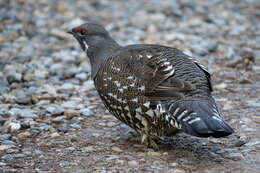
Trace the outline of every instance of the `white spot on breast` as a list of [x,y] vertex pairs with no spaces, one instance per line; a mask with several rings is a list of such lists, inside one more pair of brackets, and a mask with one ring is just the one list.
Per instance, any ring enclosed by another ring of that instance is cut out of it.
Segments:
[[120,98],[118,98],[117,101],[122,102],[122,99]]
[[119,87],[122,85],[118,82],[118,81],[114,81],[114,82],[118,88]]
[[131,118],[131,115],[129,111],[126,115]]
[[141,115],[137,113],[136,113],[135,117],[140,120],[142,119]]
[[143,57],[140,53],[139,56],[141,59]]
[[113,93],[109,93],[107,94],[115,99],[117,99],[117,95],[114,95]]
[[200,119],[202,118],[198,117],[194,119],[190,119],[192,120],[188,121],[188,124],[192,124],[192,123],[202,120]]
[[148,108],[150,107],[150,101],[147,102],[143,104],[143,105]]
[[112,77],[109,77],[106,79],[111,80],[112,80]]
[[135,108],[136,112],[140,112],[141,114],[142,110],[141,107],[138,107],[136,110]]
[[149,109],[146,113],[148,116],[153,117],[154,117],[154,111],[151,109]]
[[118,89],[119,92],[123,93],[123,89],[121,88]]
[[152,56],[153,55],[147,55],[147,57],[149,60]]
[[109,84],[104,84],[105,87],[109,86],[107,85]]
[[124,109],[128,111],[130,111],[128,104]]
[[135,98],[130,101],[134,102],[138,102],[138,98]]
[[121,88],[125,89],[128,89],[128,86],[124,86]]
[[134,87],[135,85],[135,83],[133,83],[128,86]]
[[141,121],[145,128],[147,129],[148,125],[148,121],[143,117],[142,117]]
[[132,80],[135,78],[132,76],[128,76],[127,79]]
[[145,91],[145,86],[142,86],[138,88],[139,90],[144,91]]

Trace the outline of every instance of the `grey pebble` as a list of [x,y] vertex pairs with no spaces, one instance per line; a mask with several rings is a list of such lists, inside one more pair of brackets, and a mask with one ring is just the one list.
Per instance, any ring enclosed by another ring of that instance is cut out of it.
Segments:
[[75,86],[71,83],[67,83],[63,84],[60,88],[62,90],[71,90],[75,88]]
[[70,127],[76,129],[80,129],[82,127],[78,124],[74,123],[75,124],[70,124]]
[[23,129],[27,129],[31,127],[31,125],[30,121],[26,120],[21,120],[21,123],[20,121],[21,126]]
[[6,78],[7,78],[7,80],[10,84],[14,82],[21,82],[22,80],[22,74],[14,72],[10,73],[9,73]]
[[3,117],[0,115],[0,124],[3,124],[7,119]]
[[56,116],[63,114],[65,110],[60,106],[58,105],[50,105],[52,106],[48,106],[46,109],[48,113],[49,112],[51,115]]
[[39,155],[43,155],[45,153],[41,150],[36,149],[35,152],[35,154]]
[[1,142],[1,145],[16,145],[16,142],[9,140],[5,140]]
[[62,127],[57,129],[59,130],[58,131],[66,133],[67,131],[68,133],[68,128]]
[[249,107],[260,108],[260,102],[258,102],[253,100],[249,100],[248,99],[247,104]]
[[244,158],[243,154],[236,152],[234,153],[229,153],[228,157],[233,160],[237,161],[238,160],[242,160]]
[[80,80],[83,81],[87,80],[88,75],[85,73],[80,73],[75,76],[75,77]]
[[7,164],[3,162],[0,162],[0,168],[2,166],[6,166]]
[[82,115],[87,116],[91,116],[95,114],[89,109],[87,108],[83,108],[85,109],[81,109],[80,112]]
[[19,104],[30,104],[31,102],[31,96],[24,91],[23,90],[19,90],[16,94],[16,102]]
[[51,121],[55,123],[60,123],[64,121],[65,119],[65,117],[63,116],[57,116],[59,117],[52,118]]
[[13,157],[16,158],[22,158],[26,157],[26,155],[22,153],[17,153],[19,154],[14,154]]
[[6,140],[10,139],[12,135],[7,133],[5,134],[0,135],[0,140]]
[[74,101],[67,101],[63,103],[62,104],[61,106],[65,108],[75,108],[79,105]]
[[9,154],[16,153],[20,151],[17,149],[9,149],[5,151],[7,152],[5,153]]
[[22,110],[18,108],[11,108],[8,112],[11,116],[15,116],[15,117],[19,115],[19,114]]
[[33,111],[29,109],[25,109],[20,112],[19,117],[24,118],[28,118],[37,119],[38,117],[38,115],[37,115],[32,112]]
[[4,155],[0,158],[6,161],[13,161],[14,158],[12,154],[7,154],[5,155]]

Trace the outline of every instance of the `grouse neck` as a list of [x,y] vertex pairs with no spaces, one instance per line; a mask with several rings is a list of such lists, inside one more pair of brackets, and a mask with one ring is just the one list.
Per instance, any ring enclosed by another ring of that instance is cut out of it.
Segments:
[[90,60],[91,68],[91,76],[93,80],[101,67],[110,56],[111,55],[121,48],[121,46],[114,40],[110,37],[97,44],[98,45],[89,45],[89,47],[87,50],[87,54]]

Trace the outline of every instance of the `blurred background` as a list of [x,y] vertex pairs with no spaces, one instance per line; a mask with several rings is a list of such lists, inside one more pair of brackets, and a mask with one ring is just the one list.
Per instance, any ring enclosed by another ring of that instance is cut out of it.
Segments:
[[[237,172],[259,172],[260,162],[259,146],[260,132],[259,126],[260,120],[260,74],[260,3],[256,0],[212,0],[208,1],[200,0],[133,0],[126,1],[118,0],[61,0],[57,1],[49,0],[0,0],[0,133],[0,171],[27,172],[33,170],[43,171],[53,170],[65,172],[69,170],[79,172],[88,169],[92,171],[114,171],[126,170],[150,172],[202,172],[226,172],[232,169]],[[165,149],[161,152],[153,152],[145,161],[138,142],[124,140],[119,142],[115,139],[128,129],[112,117],[101,105],[90,76],[90,68],[88,60],[78,44],[66,31],[87,21],[95,21],[106,27],[114,38],[122,45],[141,43],[160,44],[178,48],[199,61],[207,67],[212,76],[212,81],[215,89],[213,93],[225,119],[238,132],[229,139],[200,139],[180,136],[170,149]]]

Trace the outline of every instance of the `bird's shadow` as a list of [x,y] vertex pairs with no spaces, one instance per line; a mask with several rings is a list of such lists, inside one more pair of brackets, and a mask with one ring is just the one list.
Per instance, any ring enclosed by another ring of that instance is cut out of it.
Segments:
[[[227,138],[224,140],[220,139],[206,138],[201,138],[195,137],[182,133],[176,135],[172,137],[165,138],[164,140],[158,142],[159,150],[156,151],[161,153],[166,152],[168,153],[167,159],[170,160],[175,161],[179,159],[183,159],[185,158],[190,161],[198,163],[199,162],[204,162],[202,163],[209,162],[220,163],[225,162],[229,160],[227,152],[232,148],[234,148]],[[141,151],[146,152],[147,150],[146,146],[141,147],[140,140],[140,135],[133,132],[121,138],[119,143],[126,145],[128,149],[139,152]]]

